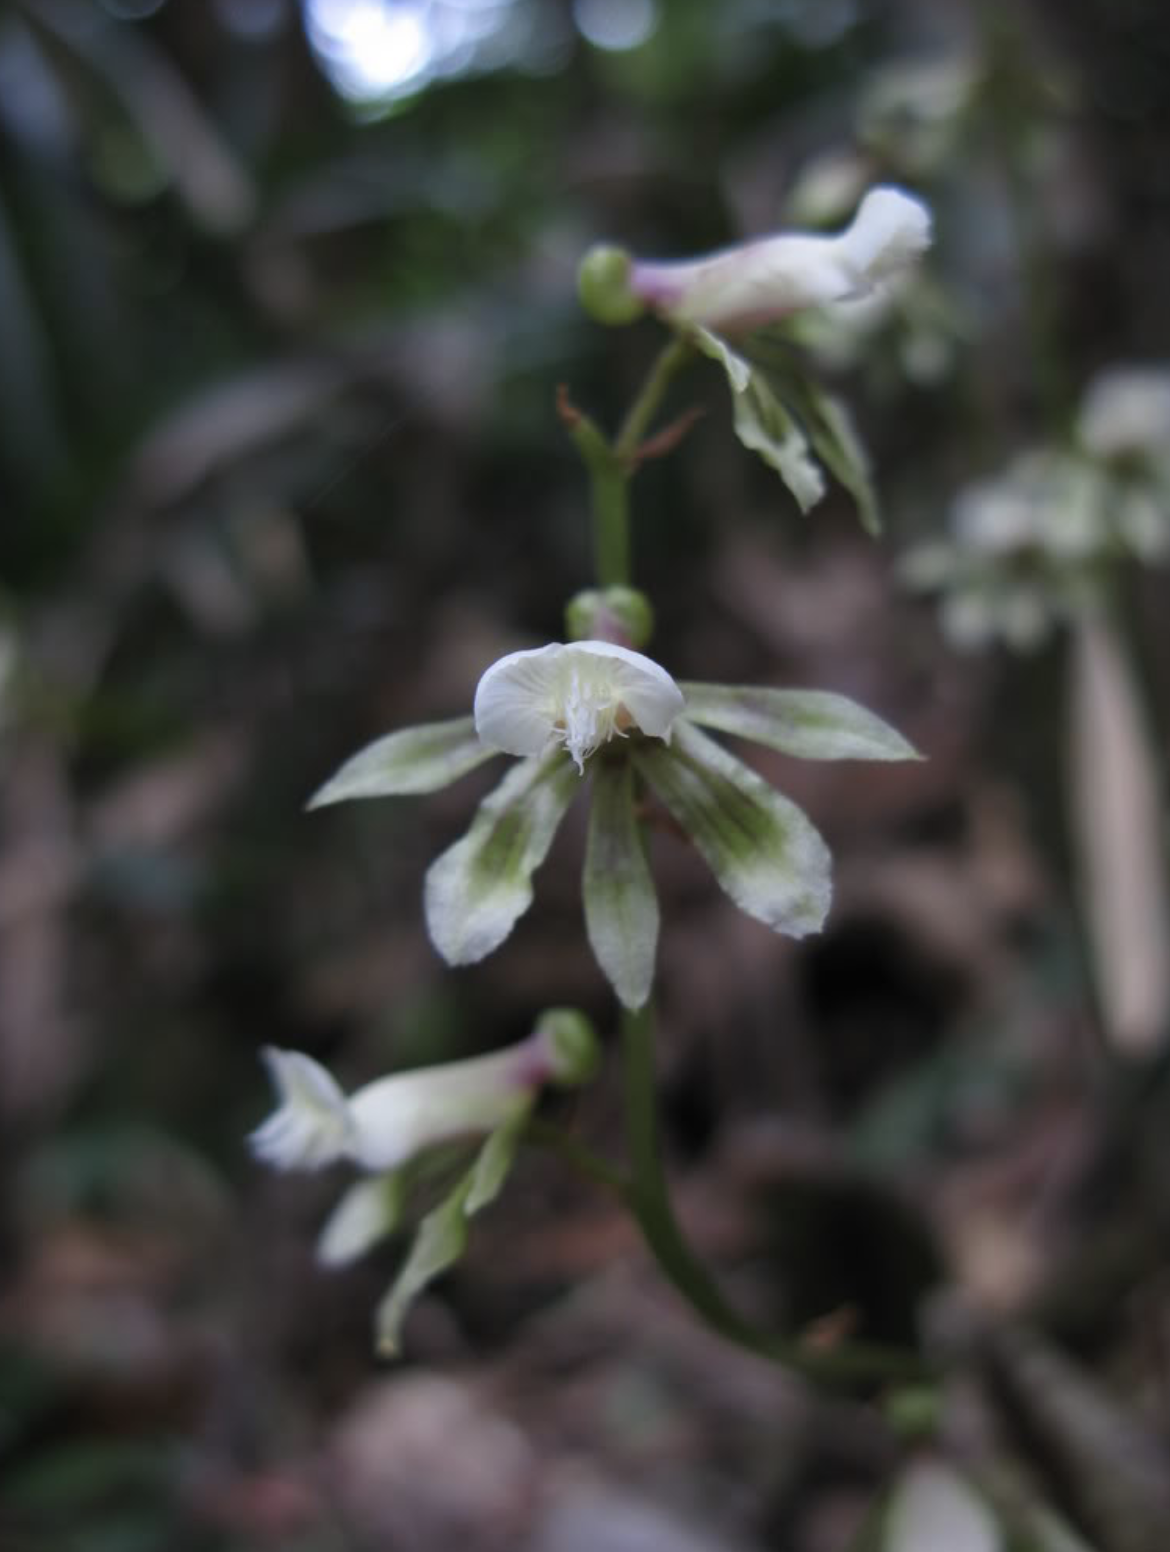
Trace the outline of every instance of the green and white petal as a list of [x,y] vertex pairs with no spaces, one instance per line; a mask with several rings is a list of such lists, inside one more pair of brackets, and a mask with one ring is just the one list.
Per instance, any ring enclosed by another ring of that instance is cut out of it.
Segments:
[[860,759],[890,761],[921,758],[905,738],[881,718],[846,697],[830,692],[692,683],[680,684],[687,703],[686,720],[801,758],[820,760]]
[[413,1302],[431,1282],[461,1258],[466,1247],[468,1228],[465,1206],[472,1179],[469,1173],[463,1177],[451,1193],[425,1216],[418,1228],[406,1258],[392,1286],[379,1305],[375,1318],[377,1350],[386,1357],[399,1354],[402,1323]]
[[630,649],[609,642],[588,640],[510,653],[485,671],[477,688],[474,709],[476,729],[485,746],[524,757],[542,753],[553,743],[565,746],[580,771],[586,758],[603,744],[637,726],[643,733],[668,740],[673,721],[682,709],[682,697],[669,674],[654,661]]
[[732,391],[734,430],[743,445],[756,453],[779,474],[804,513],[823,497],[826,487],[823,472],[812,458],[808,440],[799,424],[777,396],[764,373],[728,346],[720,337],[705,328],[696,330],[693,336],[698,347],[722,365]]
[[493,757],[494,751],[480,743],[472,717],[463,717],[440,722],[404,728],[375,741],[350,758],[307,804],[310,809],[352,799],[429,793],[442,789]]
[[465,1216],[470,1217],[489,1205],[497,1198],[512,1167],[533,1103],[531,1099],[510,1119],[495,1129],[485,1141],[472,1167],[470,1185],[464,1205]]
[[679,720],[673,749],[663,751],[647,744],[634,751],[634,763],[663,803],[690,837],[723,888],[741,909],[775,930],[798,938],[821,928],[831,901],[830,854],[824,841],[802,811],[741,762],[685,720]]
[[532,901],[532,875],[547,854],[557,828],[577,790],[577,776],[571,762],[558,747],[541,757],[522,762],[483,800],[467,834],[441,855],[427,872],[424,893],[425,916],[432,941],[443,958],[453,966],[478,962],[502,943]]
[[401,1171],[392,1172],[359,1179],[344,1194],[322,1228],[316,1247],[317,1260],[322,1265],[333,1268],[347,1265],[361,1256],[375,1244],[392,1234],[400,1224],[405,1201],[405,1181]]
[[774,393],[768,383],[757,372],[744,393],[734,396],[734,430],[742,444],[756,453],[778,473],[802,511],[806,513],[822,499],[826,490],[825,475],[812,456],[808,439],[800,425]]
[[808,377],[794,372],[790,376],[793,407],[800,416],[816,455],[853,498],[862,526],[873,536],[881,531],[881,514],[868,453],[856,429],[850,412],[841,399],[826,392]]
[[654,971],[659,925],[658,903],[634,806],[633,773],[627,761],[595,763],[589,827],[583,878],[583,894],[588,937],[598,963],[624,1006],[634,1009],[641,1007],[649,996]]
[[523,1110],[499,1127],[487,1138],[473,1164],[438,1205],[422,1220],[407,1256],[392,1287],[379,1306],[376,1316],[376,1338],[378,1350],[389,1357],[400,1351],[401,1326],[410,1306],[432,1281],[458,1261],[466,1248],[469,1219],[496,1199],[511,1168],[532,1101]]

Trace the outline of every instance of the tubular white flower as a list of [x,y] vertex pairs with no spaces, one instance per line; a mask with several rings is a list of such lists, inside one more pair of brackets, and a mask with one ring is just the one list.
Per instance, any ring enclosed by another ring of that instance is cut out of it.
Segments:
[[675,323],[735,333],[772,322],[800,309],[864,297],[901,273],[923,253],[931,242],[931,217],[925,204],[898,188],[879,187],[867,192],[849,228],[834,236],[787,234],[743,243],[698,260],[674,262],[633,262],[627,279],[630,293],[652,310]]
[[604,641],[584,641],[510,653],[495,663],[482,675],[475,695],[474,712],[477,733],[486,746],[519,756],[538,755],[554,742],[563,745],[581,772],[589,755],[612,738],[625,736],[632,726],[669,744],[673,723],[684,708],[684,698],[670,675],[654,661],[628,648]]
[[371,1172],[393,1171],[427,1148],[462,1137],[489,1133],[530,1105],[538,1089],[549,1080],[573,1081],[573,1069],[556,1026],[544,1024],[526,1040],[490,1055],[392,1075],[366,1085],[347,1098],[329,1073],[306,1054],[267,1047],[262,1053],[280,1099],[277,1110],[249,1139],[254,1155],[275,1168],[315,1170],[344,1158]]

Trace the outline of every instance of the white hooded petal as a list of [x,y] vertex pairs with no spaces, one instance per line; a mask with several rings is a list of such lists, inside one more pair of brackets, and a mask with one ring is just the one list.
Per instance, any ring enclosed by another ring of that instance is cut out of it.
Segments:
[[319,1169],[351,1153],[354,1141],[354,1128],[345,1097],[330,1073],[314,1060],[302,1053],[267,1047],[261,1053],[277,1091],[279,1107],[248,1139],[254,1155],[277,1169]]
[[797,310],[864,297],[905,270],[930,245],[932,220],[925,204],[899,189],[881,186],[867,193],[850,227],[836,236],[796,234],[775,236],[731,247],[700,260],[677,262],[634,262],[629,279],[630,291],[644,304],[673,322],[733,332],[764,325]]
[[540,753],[551,744],[563,744],[580,770],[590,753],[615,736],[623,736],[632,725],[649,735],[669,741],[672,724],[683,709],[683,698],[670,675],[651,659],[628,648],[604,641],[582,641],[511,653],[492,665],[479,680],[474,707],[476,728],[482,742],[489,747],[524,756]]
[[474,703],[474,718],[477,734],[485,746],[518,756],[541,754],[550,740],[551,723],[555,720],[558,691],[558,656],[565,649],[557,642],[542,648],[518,651],[506,655],[486,670],[478,683]]

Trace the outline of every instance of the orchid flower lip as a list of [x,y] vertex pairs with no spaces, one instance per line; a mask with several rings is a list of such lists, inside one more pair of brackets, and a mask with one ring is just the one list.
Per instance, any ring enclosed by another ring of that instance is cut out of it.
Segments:
[[582,773],[586,759],[610,739],[627,736],[632,728],[668,743],[674,720],[684,710],[685,700],[671,676],[653,660],[628,648],[606,641],[588,640],[519,651],[506,655],[486,670],[477,687],[474,710],[477,733],[486,746],[519,756],[540,755],[551,745],[561,744]]

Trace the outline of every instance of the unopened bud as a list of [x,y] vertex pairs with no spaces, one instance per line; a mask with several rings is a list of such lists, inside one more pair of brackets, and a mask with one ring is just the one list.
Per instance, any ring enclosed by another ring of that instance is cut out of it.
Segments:
[[637,320],[645,310],[642,301],[631,291],[629,282],[633,259],[625,250],[613,245],[598,244],[590,248],[582,260],[578,270],[578,296],[585,311],[598,322],[610,325],[624,325]]
[[592,589],[579,592],[567,604],[565,617],[567,634],[573,640],[604,640],[639,650],[647,644],[653,632],[654,616],[651,604],[641,591],[619,584],[605,589]]

